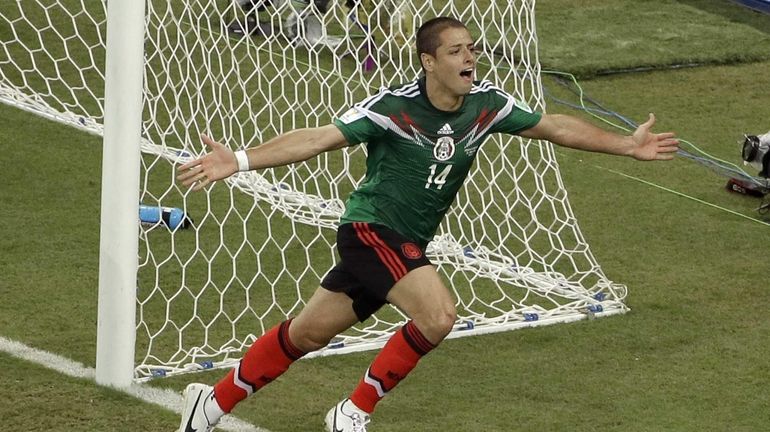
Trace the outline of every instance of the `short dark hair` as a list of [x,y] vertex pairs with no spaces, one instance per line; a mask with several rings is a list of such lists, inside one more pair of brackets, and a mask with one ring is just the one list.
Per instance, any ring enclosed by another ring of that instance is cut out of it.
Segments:
[[424,52],[435,57],[437,49],[441,42],[439,38],[439,34],[446,29],[451,28],[467,28],[462,22],[454,18],[448,17],[436,17],[422,24],[417,31],[416,38],[416,44],[418,59]]

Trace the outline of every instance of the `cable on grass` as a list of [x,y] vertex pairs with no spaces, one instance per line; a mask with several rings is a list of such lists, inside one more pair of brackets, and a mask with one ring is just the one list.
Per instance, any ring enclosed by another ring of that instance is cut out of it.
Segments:
[[[544,70],[540,73],[556,76],[556,82],[565,87],[578,96],[580,103],[579,105],[559,99],[551,95],[544,89],[549,98],[555,102],[577,110],[582,110],[598,120],[610,126],[628,133],[637,128],[638,124],[616,112],[607,108],[597,101],[587,96],[574,75],[566,72]],[[721,175],[740,180],[749,185],[764,190],[770,189],[770,180],[751,175],[737,165],[721,159],[707,153],[691,142],[680,138],[679,141],[689,146],[694,152],[680,148],[677,154],[702,165]],[[599,167],[606,170],[660,189],[747,219],[768,226],[770,223],[757,219],[668,188],[663,186],[616,171]],[[763,202],[757,210],[763,215],[770,213],[770,204]],[[622,125],[607,119],[608,116],[622,123]],[[591,103],[591,107],[585,102]]]

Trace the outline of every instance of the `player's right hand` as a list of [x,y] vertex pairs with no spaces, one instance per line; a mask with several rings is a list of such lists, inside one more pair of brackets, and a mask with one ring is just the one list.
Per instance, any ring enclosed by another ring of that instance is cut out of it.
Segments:
[[188,187],[192,186],[192,189],[197,191],[216,181],[228,177],[238,171],[237,161],[233,151],[226,146],[220,143],[215,141],[205,134],[201,134],[202,142],[210,149],[208,153],[196,159],[179,166],[177,170],[178,174],[177,178],[183,185]]

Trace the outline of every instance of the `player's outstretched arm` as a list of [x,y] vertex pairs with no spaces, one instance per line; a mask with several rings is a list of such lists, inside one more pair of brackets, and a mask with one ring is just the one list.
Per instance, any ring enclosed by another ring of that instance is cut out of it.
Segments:
[[621,135],[606,131],[591,124],[575,117],[564,115],[550,115],[544,114],[540,122],[535,126],[520,133],[522,137],[548,140],[558,145],[583,150],[618,155],[630,156],[638,160],[671,160],[678,149],[679,142],[673,132],[655,133],[651,130],[655,122],[655,114],[650,114],[649,119],[637,128],[631,136]]
[[[331,124],[326,126],[294,130],[278,136],[261,145],[246,150],[249,169],[260,169],[285,165],[306,160],[324,152],[348,146],[346,139],[336,126]],[[239,170],[238,163],[234,152],[228,147],[216,141],[205,135],[201,135],[202,142],[208,147],[209,152],[201,157],[182,165],[178,169],[177,179],[185,186],[193,186],[193,190],[198,190],[215,181],[226,178]]]

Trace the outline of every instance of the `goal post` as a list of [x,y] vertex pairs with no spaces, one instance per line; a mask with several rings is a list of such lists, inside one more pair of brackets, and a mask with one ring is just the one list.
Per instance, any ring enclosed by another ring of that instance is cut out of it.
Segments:
[[133,381],[136,331],[136,276],[138,268],[138,226],[136,222],[139,207],[140,173],[140,145],[142,114],[142,90],[144,63],[144,0],[110,0],[107,6],[103,152],[100,224],[100,245],[96,367],[96,381],[101,384],[127,388]]
[[[544,110],[535,22],[535,0],[475,1],[339,0],[335,2],[272,0],[164,0],[86,2],[82,0],[27,0],[0,3],[0,66],[0,101],[105,137],[100,294],[97,365],[120,364],[111,376],[98,374],[102,381],[124,385],[128,379],[139,380],[234,364],[248,346],[276,323],[298,313],[336,259],[335,230],[347,196],[365,177],[365,146],[354,146],[287,167],[241,173],[194,194],[175,181],[175,167],[206,151],[198,136],[204,132],[234,149],[252,146],[288,130],[326,124],[381,87],[411,81],[421,73],[414,47],[414,28],[433,16],[451,15],[466,23],[479,44],[478,78],[489,80],[536,110]],[[577,320],[625,312],[626,287],[608,279],[591,252],[572,211],[551,143],[498,135],[484,143],[470,176],[426,252],[456,297],[459,319],[450,338]],[[407,318],[388,305],[370,319],[353,327],[315,355],[339,354],[379,347]],[[121,44],[112,44],[113,12],[125,7],[119,29]],[[133,322],[131,332],[111,329],[109,321]],[[123,76],[123,97],[109,89]],[[110,232],[121,240],[106,246],[104,233]],[[119,352],[104,343],[110,339],[123,346]],[[107,288],[118,290],[121,295],[108,299]],[[107,282],[107,277],[121,277],[121,282]],[[107,171],[108,158],[116,171]]]

